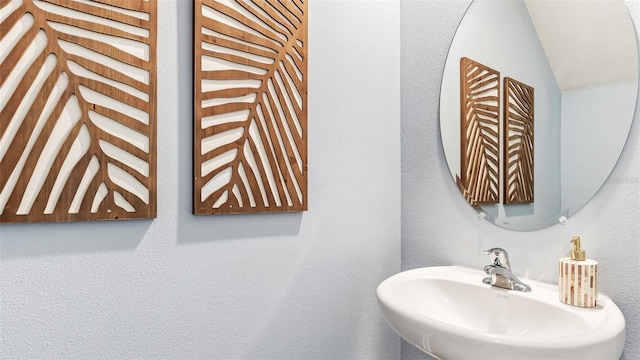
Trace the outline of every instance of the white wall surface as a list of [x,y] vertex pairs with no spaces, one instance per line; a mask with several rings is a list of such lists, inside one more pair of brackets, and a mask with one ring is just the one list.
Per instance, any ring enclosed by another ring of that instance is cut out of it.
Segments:
[[114,358],[300,359],[304,358],[397,359],[400,355],[400,342],[380,314],[374,294],[377,284],[400,269],[400,152],[399,1],[310,1],[309,12],[309,212],[300,213],[195,217],[191,215],[192,61],[192,0],[159,0],[158,125],[158,218],[154,220],[87,223],[0,225],[1,264],[0,269],[0,358],[69,359]]
[[[482,251],[493,246],[503,247],[509,251],[512,265],[517,275],[552,283],[557,281],[557,260],[569,252],[571,235],[581,235],[588,257],[600,261],[600,290],[611,297],[621,309],[627,320],[627,336],[623,359],[640,359],[640,312],[638,312],[640,275],[640,145],[640,106],[636,111],[630,135],[620,159],[609,179],[595,197],[563,226],[557,225],[544,230],[529,232],[516,232],[502,229],[485,221],[478,220],[476,212],[464,201],[450,175],[441,145],[438,122],[439,92],[448,47],[469,3],[465,1],[434,0],[430,1],[401,1],[402,133],[402,268],[407,269],[428,266],[456,264],[481,269],[488,261]],[[416,348],[403,342],[402,359],[427,359]],[[640,21],[637,1],[628,2],[637,29]],[[493,354],[478,354],[490,359]]]
[[638,82],[619,82],[603,86],[562,93],[562,148],[561,152],[562,174],[562,199],[561,208],[571,214],[580,209],[601,186],[615,165],[624,146],[624,140],[628,135],[635,109],[631,104],[635,104],[637,96],[636,90],[638,86]]

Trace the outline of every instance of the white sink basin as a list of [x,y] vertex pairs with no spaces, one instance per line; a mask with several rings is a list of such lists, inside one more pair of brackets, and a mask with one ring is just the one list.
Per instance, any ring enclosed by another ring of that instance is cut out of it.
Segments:
[[618,360],[622,353],[625,339],[625,320],[619,309],[609,297],[599,294],[597,307],[589,309],[570,306],[559,302],[557,286],[524,279],[520,279],[531,286],[532,292],[522,292],[494,287],[481,283],[485,275],[483,271],[454,266],[420,268],[399,273],[383,281],[377,288],[378,301],[386,321],[406,341],[434,357],[448,360],[457,359],[613,359]]

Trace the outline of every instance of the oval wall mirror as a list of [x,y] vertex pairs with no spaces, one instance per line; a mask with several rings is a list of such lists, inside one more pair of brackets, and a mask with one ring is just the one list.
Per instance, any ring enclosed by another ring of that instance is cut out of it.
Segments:
[[638,85],[638,52],[634,27],[628,10],[623,0],[594,1],[556,0],[474,0],[458,28],[448,54],[443,75],[440,103],[440,127],[445,156],[452,176],[466,200],[490,221],[501,227],[513,230],[528,231],[546,228],[572,215],[589,201],[607,179],[622,152],[634,117]]

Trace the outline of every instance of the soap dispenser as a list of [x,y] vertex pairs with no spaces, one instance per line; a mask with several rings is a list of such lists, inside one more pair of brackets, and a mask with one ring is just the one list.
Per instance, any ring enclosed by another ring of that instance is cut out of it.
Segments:
[[581,307],[595,307],[597,303],[598,287],[597,289],[598,277],[598,262],[587,258],[585,251],[581,249],[580,237],[574,236],[571,241],[573,247],[568,257],[559,258],[559,300],[566,304]]

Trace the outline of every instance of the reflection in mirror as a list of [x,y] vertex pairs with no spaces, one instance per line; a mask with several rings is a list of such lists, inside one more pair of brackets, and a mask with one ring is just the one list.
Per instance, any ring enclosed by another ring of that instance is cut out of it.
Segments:
[[[504,228],[522,231],[541,229],[556,224],[561,217],[569,217],[586,204],[602,185],[617,162],[629,132],[634,113],[638,86],[638,54],[634,28],[625,3],[621,0],[598,1],[474,0],[459,26],[450,48],[443,76],[440,104],[440,127],[444,150],[452,177],[459,184],[467,165],[461,153],[461,91],[460,59],[468,58],[500,73],[500,85],[504,91],[503,78],[512,78],[535,90],[532,155],[534,160],[531,196],[534,202],[521,201],[510,205],[505,190],[505,146],[498,144],[499,200],[496,204],[476,204],[478,211],[486,214],[486,219]],[[499,100],[500,137],[504,136],[506,113],[504,106],[509,97],[503,93]],[[465,198],[470,198],[461,186]]]
[[463,195],[471,205],[476,206],[484,204],[495,204],[499,202],[499,126],[499,120],[500,73],[497,71],[463,56],[460,61],[460,146],[460,176],[456,178],[456,182]]

